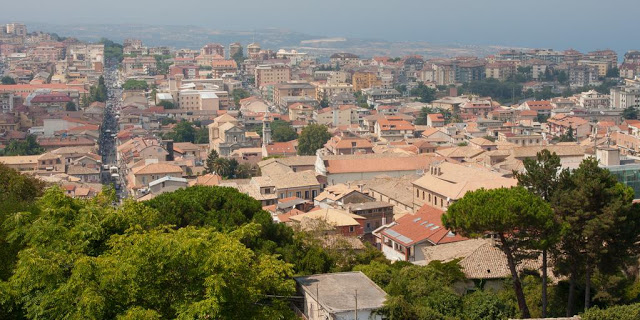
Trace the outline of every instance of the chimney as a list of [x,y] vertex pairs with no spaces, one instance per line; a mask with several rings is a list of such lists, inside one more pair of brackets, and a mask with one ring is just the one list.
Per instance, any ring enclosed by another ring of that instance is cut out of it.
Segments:
[[364,185],[363,184],[359,184],[357,185],[359,189],[359,192],[364,193],[363,188]]
[[174,153],[173,144],[173,140],[165,140],[164,143],[165,143],[165,147],[168,153],[166,157],[166,161],[174,161]]

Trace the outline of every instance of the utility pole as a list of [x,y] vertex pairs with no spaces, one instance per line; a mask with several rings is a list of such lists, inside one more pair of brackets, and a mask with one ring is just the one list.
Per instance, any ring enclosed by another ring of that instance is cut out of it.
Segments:
[[319,293],[318,284],[316,284],[316,317],[318,320],[320,316],[319,309]]

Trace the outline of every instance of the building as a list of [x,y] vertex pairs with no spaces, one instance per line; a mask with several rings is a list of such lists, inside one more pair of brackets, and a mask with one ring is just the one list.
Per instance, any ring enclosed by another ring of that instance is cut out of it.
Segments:
[[399,177],[427,171],[431,164],[436,158],[425,154],[415,155],[391,154],[367,154],[363,155],[357,154],[355,155],[318,155],[316,163],[316,172],[325,177],[327,185],[331,185],[359,180],[372,179],[377,176],[384,175],[391,177]]
[[382,316],[375,314],[376,310],[383,307],[386,299],[386,293],[360,271],[326,274],[321,274],[294,278],[299,292],[304,298],[301,306],[296,304],[296,311],[303,314],[304,318],[310,320],[323,320],[327,319],[340,320],[383,320]]
[[376,72],[370,72],[356,71],[352,76],[353,91],[359,92],[363,89],[366,89],[374,87],[381,87],[382,83],[378,76]]
[[325,147],[330,154],[337,155],[365,154],[369,154],[373,153],[373,144],[369,140],[362,138],[356,137],[334,136],[325,144]]
[[229,46],[229,58],[233,59],[236,55],[243,55],[243,48],[241,44],[237,42],[233,43],[232,42]]
[[19,23],[10,23],[6,24],[5,29],[5,30],[7,34],[9,34],[20,37],[26,37],[27,33],[27,29],[26,25]]
[[239,122],[238,120],[227,114],[224,114],[214,119],[214,122],[208,125],[209,135],[209,146],[210,150],[216,150],[220,156],[230,156],[233,151],[243,148],[250,148],[259,146],[259,139],[257,140],[251,139],[247,134],[243,126]]
[[313,114],[315,109],[312,106],[301,103],[295,103],[287,107],[288,109],[289,121],[297,121],[308,122],[313,119]]
[[288,82],[275,84],[273,87],[273,102],[277,105],[281,107],[287,107],[288,99],[285,99],[290,97],[311,98],[316,99],[316,88],[308,82],[298,81],[290,81]]
[[335,65],[342,67],[346,65],[355,65],[361,59],[357,55],[349,53],[336,53],[330,56],[330,62],[332,66],[337,66]]
[[404,261],[415,262],[425,260],[424,254],[422,249],[426,247],[466,240],[466,238],[455,234],[444,227],[441,221],[441,216],[445,211],[426,205],[418,210],[415,214],[407,214],[374,232],[380,249],[389,260],[394,261]]
[[410,122],[406,121],[403,117],[397,116],[388,116],[380,119],[376,122],[374,132],[378,139],[388,141],[399,141],[404,139],[413,137],[415,128]]
[[217,55],[223,57],[225,56],[224,51],[224,46],[220,44],[216,43],[210,43],[203,46],[200,50],[200,54],[203,55]]
[[316,123],[332,127],[336,127],[346,125],[355,124],[359,123],[359,117],[357,111],[358,107],[354,105],[343,105],[335,107],[329,107],[318,110],[314,110],[314,114],[313,117]]
[[488,189],[493,189],[503,187],[511,187],[517,185],[517,180],[510,178],[506,178],[499,174],[485,169],[468,167],[464,165],[447,162],[432,165],[427,173],[420,178],[413,182],[414,188],[413,187],[414,208],[422,208],[425,204],[442,210],[446,210],[450,204],[463,197],[467,192],[477,190],[481,188]]
[[640,84],[631,84],[624,86],[614,87],[610,89],[610,108],[623,109],[630,107],[640,107]]
[[234,74],[237,72],[238,68],[237,64],[235,60],[230,60],[218,59],[212,61],[211,64],[212,69],[211,72],[211,76],[214,78],[222,78],[224,74],[230,73]]
[[272,64],[270,65],[258,65],[255,69],[255,87],[261,88],[267,85],[273,85],[281,83],[285,83],[291,81],[291,69],[288,65],[282,64]]
[[220,108],[220,98],[217,96],[216,91],[202,90],[185,89],[179,91],[178,100],[178,107],[183,110],[189,110],[193,111],[197,110],[204,111],[209,111],[214,116]]

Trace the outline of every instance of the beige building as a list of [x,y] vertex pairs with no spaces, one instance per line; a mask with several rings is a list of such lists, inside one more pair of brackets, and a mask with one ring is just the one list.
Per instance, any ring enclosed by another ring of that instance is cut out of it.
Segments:
[[342,93],[353,93],[353,86],[347,83],[331,84],[326,84],[318,84],[316,92],[316,99],[320,102],[323,98],[327,97],[327,98],[334,95]]
[[291,97],[303,97],[316,98],[316,88],[308,82],[300,81],[288,81],[290,82],[275,84],[273,90],[273,100],[276,105],[283,107],[287,107],[287,101],[282,98]]
[[260,65],[255,68],[255,83],[256,87],[261,88],[267,85],[272,85],[281,83],[285,83],[291,81],[291,71],[290,67],[284,64],[274,64],[270,65]]
[[179,108],[185,110],[192,110],[211,111],[214,115],[220,108],[220,99],[214,91],[204,90],[198,90],[187,89],[179,91]]
[[447,162],[432,165],[426,174],[414,182],[413,199],[414,209],[420,208],[426,205],[444,210],[455,201],[463,197],[467,192],[477,190],[482,188],[487,189],[494,189],[502,187],[511,187],[517,185],[517,180],[510,178],[506,178],[499,174],[485,169],[468,167],[460,164],[456,164]]
[[357,111],[357,106],[351,105],[345,105],[335,108],[328,107],[320,110],[314,111],[314,116],[316,123],[334,127],[345,125],[356,124],[359,122],[359,117]]

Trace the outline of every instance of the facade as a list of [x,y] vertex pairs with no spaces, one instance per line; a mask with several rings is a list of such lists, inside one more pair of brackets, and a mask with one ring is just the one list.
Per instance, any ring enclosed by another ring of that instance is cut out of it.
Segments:
[[288,81],[290,82],[275,84],[273,87],[273,102],[279,106],[286,107],[289,100],[285,99],[290,97],[311,98],[316,98],[316,88],[308,82],[296,81]]
[[640,84],[633,84],[625,86],[616,87],[610,88],[610,107],[618,109],[624,109],[630,107],[640,107]]
[[261,88],[267,85],[273,85],[281,83],[285,83],[291,81],[291,68],[284,64],[274,64],[270,65],[260,65],[255,68],[255,87]]
[[352,79],[353,91],[359,92],[363,89],[366,89],[374,87],[379,87],[383,84],[375,72],[365,72],[357,71],[352,75]]

